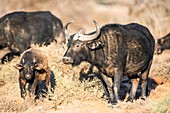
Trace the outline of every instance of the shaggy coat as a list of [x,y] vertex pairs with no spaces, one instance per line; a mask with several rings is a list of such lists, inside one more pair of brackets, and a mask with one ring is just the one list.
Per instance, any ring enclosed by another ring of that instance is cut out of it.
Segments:
[[21,97],[24,98],[25,98],[26,94],[26,85],[28,82],[29,86],[29,93],[30,91],[33,95],[38,93],[36,91],[38,83],[43,82],[45,82],[47,90],[50,91],[49,87],[50,83],[50,69],[48,65],[48,60],[46,56],[43,52],[38,49],[32,49],[32,48],[23,52],[23,54],[21,56],[19,63],[15,65],[15,68],[19,70],[19,84],[21,93]]
[[[147,94],[147,86],[148,76],[150,68],[152,61],[154,50],[154,45],[155,43],[153,37],[147,28],[143,26],[136,23],[124,25],[116,24],[109,24],[102,27],[103,28],[96,27],[96,31],[89,34],[81,34],[81,32],[73,35],[67,35],[68,41],[68,48],[63,58],[63,62],[66,64],[71,64],[74,66],[79,65],[82,61],[86,61],[97,67],[102,74],[102,78],[103,78],[102,82],[104,86],[105,95],[109,96],[109,99],[112,104],[116,103],[119,99],[119,94],[121,77],[125,75],[131,79],[132,85],[131,91],[129,99],[131,102],[134,99],[138,83],[136,79],[140,77],[142,82],[142,98],[145,98]],[[96,32],[97,36],[91,40],[87,40],[90,36],[95,34]]]
[[[31,44],[45,45],[49,45],[51,41],[56,41],[59,43],[65,42],[64,34],[63,29],[63,25],[60,19],[54,16],[51,12],[45,11],[40,11],[36,12],[14,12],[6,15],[1,18],[0,19],[0,50],[4,51],[4,47],[8,49],[8,54],[12,55],[15,54],[20,54],[24,51],[29,48]],[[2,59],[7,55],[6,50],[5,52],[1,52],[0,59]]]

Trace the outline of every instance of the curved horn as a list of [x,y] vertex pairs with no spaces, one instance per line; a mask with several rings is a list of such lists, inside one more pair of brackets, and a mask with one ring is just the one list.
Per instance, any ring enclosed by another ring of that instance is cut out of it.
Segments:
[[69,24],[73,23],[75,21],[71,21],[67,23],[66,23],[64,27],[64,32],[66,37],[70,35],[69,34],[67,30]]
[[78,35],[80,35],[84,34],[84,30],[82,28],[78,33]]
[[[81,34],[81,31],[79,31],[78,36],[77,38],[82,41],[90,41],[96,39],[100,33],[100,28],[96,21],[94,19],[93,21],[96,27],[96,32],[92,34],[88,35]],[[75,39],[74,38],[74,40],[75,40]]]
[[78,32],[79,36],[81,34],[85,34],[85,30],[83,29],[82,29]]

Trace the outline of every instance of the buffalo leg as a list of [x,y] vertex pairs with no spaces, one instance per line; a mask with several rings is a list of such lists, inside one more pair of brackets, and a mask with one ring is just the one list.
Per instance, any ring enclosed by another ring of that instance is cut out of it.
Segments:
[[116,103],[114,96],[113,89],[113,78],[109,77],[106,76],[102,74],[102,77],[106,85],[106,87],[104,86],[105,93],[107,94],[108,91],[109,95],[109,102],[113,103],[112,104]]
[[131,87],[130,96],[129,96],[127,101],[133,102],[134,99],[136,95],[136,91],[138,86],[139,80],[138,82],[137,78],[132,78],[131,81],[132,86]]
[[142,90],[141,99],[144,99],[144,101],[146,97],[148,92],[148,77],[150,69],[152,63],[152,59],[150,62],[150,63],[145,71],[142,73],[141,78],[141,83],[142,81],[141,86]]
[[50,73],[46,76],[45,80],[46,84],[46,86],[48,93],[51,93],[50,82]]
[[117,103],[118,100],[120,100],[119,95],[120,84],[121,80],[121,76],[123,75],[123,71],[121,69],[115,68],[114,82],[114,88],[115,100],[116,98],[115,102]]
[[104,94],[103,92],[102,98],[104,98],[104,96],[109,97],[109,93],[106,82],[104,81],[106,81],[104,77],[102,76],[106,76],[101,74],[100,78],[98,79],[100,79],[103,86]]
[[31,94],[35,95],[38,82],[39,82],[36,78],[31,86],[30,90]]
[[141,85],[142,91],[141,95],[141,99],[144,99],[145,100],[147,94],[148,86],[148,82],[147,84],[148,80],[148,77],[147,72],[145,72],[142,74],[141,83],[142,81]]
[[25,99],[26,95],[26,88],[25,90],[26,84],[26,80],[24,80],[21,78],[19,78],[19,84],[21,93],[21,97]]
[[[49,94],[52,94],[50,93],[54,92],[54,90],[51,86],[52,84],[51,83],[51,78],[52,80],[51,76],[52,72],[51,74],[50,68],[48,68],[46,74],[45,80],[46,84],[46,87]],[[51,85],[50,85],[50,84],[51,84]]]

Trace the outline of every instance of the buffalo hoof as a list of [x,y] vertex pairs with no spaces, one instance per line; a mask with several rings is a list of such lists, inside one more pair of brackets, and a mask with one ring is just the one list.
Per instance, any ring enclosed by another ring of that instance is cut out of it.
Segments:
[[129,96],[126,101],[127,102],[133,102],[135,100],[133,98]]
[[48,97],[49,100],[56,100],[54,94],[49,94]]
[[118,101],[114,99],[115,100],[109,100],[108,103],[112,105],[116,105],[118,102]]
[[25,99],[26,95],[26,93],[22,93],[24,94],[21,94],[21,98]]
[[142,96],[141,99],[142,100],[146,100],[146,96]]
[[109,98],[109,96],[104,93],[103,94],[101,97],[101,99],[105,99],[108,100]]

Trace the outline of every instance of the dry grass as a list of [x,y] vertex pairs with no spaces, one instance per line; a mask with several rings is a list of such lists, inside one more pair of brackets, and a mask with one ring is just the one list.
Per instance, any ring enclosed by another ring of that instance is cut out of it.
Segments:
[[[169,113],[170,111],[169,105],[170,103],[170,94],[169,87],[165,87],[162,85],[161,85],[157,87],[157,90],[153,90],[150,96],[150,98],[148,102],[147,101],[148,105],[148,109],[149,108],[151,113]],[[165,83],[166,86],[169,86],[170,84],[170,83]],[[162,94],[159,93],[163,92],[162,93]]]
[[[54,96],[52,101],[48,101],[45,99],[40,100],[35,103],[32,98],[31,98],[27,96],[27,98],[24,102],[24,100],[20,98],[20,93],[18,81],[18,70],[17,70],[12,66],[15,65],[19,60],[18,56],[11,62],[1,66],[2,67],[0,73],[1,71],[1,79],[5,81],[7,84],[3,86],[0,87],[1,92],[0,93],[1,94],[0,101],[0,111],[3,112],[14,112],[12,111],[19,112],[23,112],[27,111],[30,107],[37,108],[36,105],[41,106],[43,106],[42,110],[58,109],[57,108],[58,105],[70,103],[72,101],[76,99],[78,100],[89,99],[98,99],[100,98],[102,94],[102,90],[101,85],[98,79],[96,77],[94,80],[90,81],[82,81],[82,83],[79,79],[79,74],[81,70],[81,68],[79,67],[89,65],[85,63],[73,70],[74,69],[70,66],[64,65],[61,61],[61,59],[65,50],[63,46],[57,47],[61,49],[53,49],[56,48],[56,44],[52,43],[50,46],[46,47],[39,47],[39,49],[41,49],[46,52],[46,53],[49,57],[49,64],[52,71],[53,71],[56,84],[56,88],[54,92]],[[33,46],[35,48],[39,46]],[[44,100],[45,102],[47,104],[44,104]],[[50,105],[45,105],[48,104]]]
[[154,103],[153,102],[152,108],[154,113],[169,113],[170,111],[169,104],[170,106],[170,92],[167,93],[161,96],[164,97],[158,100]]
[[[84,62],[80,66],[73,68],[68,65],[64,65],[61,60],[64,53],[66,49],[66,45],[57,45],[53,43],[47,47],[39,47],[44,51],[45,51],[48,57],[50,67],[53,72],[55,76],[56,83],[56,87],[54,95],[54,99],[51,101],[44,99],[34,102],[28,97],[24,100],[20,98],[20,93],[18,81],[18,72],[13,66],[19,61],[18,57],[14,58],[11,62],[0,66],[0,112],[22,112],[28,113],[33,112],[37,113],[42,112],[42,113],[49,112],[49,113],[56,112],[62,112],[62,108],[67,110],[67,106],[75,107],[74,103],[75,104],[80,104],[73,101],[77,100],[81,105],[75,105],[83,111],[78,110],[78,112],[95,112],[95,107],[99,113],[104,112],[112,113],[113,111],[116,112],[121,113],[122,111],[126,113],[133,112],[140,112],[145,113],[154,112],[168,112],[169,101],[170,97],[168,90],[170,86],[169,84],[165,84],[158,86],[155,90],[151,91],[150,95],[146,101],[138,100],[135,103],[123,102],[114,107],[110,109],[106,104],[102,102],[100,104],[100,98],[103,92],[101,84],[98,78],[96,77],[92,80],[86,80],[80,81],[80,75],[83,70],[85,75],[88,75],[85,69],[89,67],[89,64]],[[137,22],[142,24],[148,27],[151,31],[155,39],[162,36],[166,34],[170,31],[169,22],[170,24],[170,15],[169,2],[165,0],[155,2],[151,0],[148,2],[137,5],[125,3],[121,3],[121,0],[117,3],[113,0],[108,0],[111,4],[100,4],[104,0],[86,0],[88,1],[63,0],[62,2],[59,0],[52,0],[48,1],[42,0],[24,0],[21,4],[16,0],[2,0],[0,6],[1,7],[0,14],[2,16],[9,12],[22,10],[26,11],[49,10],[55,15],[62,19],[63,23],[65,23],[71,20],[75,20],[77,22],[69,26],[70,33],[77,31],[81,28],[85,28],[87,33],[95,29],[92,20],[95,19],[98,23],[101,26],[107,23],[120,23],[124,24],[132,22]],[[170,82],[170,75],[169,54],[166,50],[162,55],[154,56],[154,59],[150,74],[150,77],[154,77],[157,76],[162,78],[168,83]],[[80,102],[87,100],[88,105]],[[72,111],[64,111],[67,112],[74,112],[74,108]],[[97,102],[97,106],[93,105]],[[32,47],[38,47],[37,45]],[[89,106],[93,106],[94,108],[92,108]],[[96,107],[100,105],[100,108]]]

